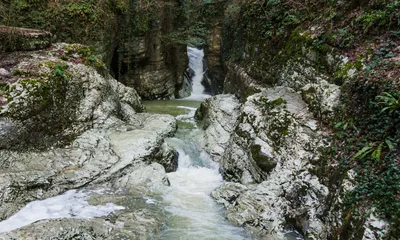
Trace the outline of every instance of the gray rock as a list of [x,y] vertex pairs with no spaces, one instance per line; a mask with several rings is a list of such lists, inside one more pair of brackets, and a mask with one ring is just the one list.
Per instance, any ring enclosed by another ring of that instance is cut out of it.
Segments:
[[37,222],[25,227],[6,233],[0,234],[0,239],[9,240],[24,240],[47,239],[58,239],[62,240],[79,239],[136,239],[140,240],[157,239],[162,229],[162,224],[164,220],[164,216],[159,212],[153,210],[142,208],[144,209],[136,209],[132,211],[117,213],[108,217],[91,219],[61,219],[45,220]]
[[[212,196],[227,208],[226,215],[229,221],[237,225],[248,227],[270,239],[281,239],[283,229],[293,226],[304,234],[310,239],[327,239],[327,229],[320,217],[323,213],[326,199],[329,193],[328,188],[321,184],[318,178],[309,171],[319,159],[320,155],[317,149],[328,145],[326,135],[317,129],[316,123],[308,109],[307,104],[302,100],[301,95],[286,87],[275,87],[264,90],[260,93],[250,96],[241,108],[238,116],[230,119],[234,124],[225,133],[230,137],[224,151],[221,152],[220,164],[220,171],[225,179],[241,183],[225,183],[213,192]],[[218,108],[214,108],[216,113],[206,114],[203,121],[209,125],[215,124]],[[215,136],[221,136],[217,130],[210,129]],[[214,142],[205,137],[206,144]]]
[[[63,111],[56,119],[70,118],[69,124],[60,129],[56,129],[60,135],[74,137],[60,144],[56,138],[55,143],[40,150],[32,150],[29,144],[34,144],[30,140],[22,152],[11,143],[24,141],[23,137],[36,136],[42,137],[43,142],[54,140],[46,131],[42,135],[36,134],[35,124],[24,126],[27,136],[20,133],[22,126],[16,121],[1,119],[0,141],[2,145],[0,152],[0,220],[7,218],[30,201],[51,197],[69,190],[91,185],[116,186],[131,189],[137,187],[139,191],[145,189],[149,192],[155,190],[168,183],[164,169],[161,165],[152,163],[164,157],[169,157],[169,165],[173,165],[172,159],[173,155],[172,150],[164,145],[164,139],[173,135],[176,130],[176,120],[170,115],[156,115],[138,112],[144,109],[135,90],[124,86],[108,75],[101,75],[94,68],[73,62],[66,62],[53,56],[54,52],[43,52],[31,52],[31,58],[26,59],[15,67],[19,72],[27,70],[24,66],[37,66],[37,71],[44,73],[49,70],[49,62],[57,61],[68,65],[69,80],[65,99],[62,103]],[[19,86],[17,81],[15,89],[23,91],[11,101],[5,114],[16,113],[24,123],[32,118],[43,119],[46,115],[41,111],[32,111],[40,108],[40,99],[27,88]],[[48,129],[54,127],[44,120],[40,123]],[[60,50],[70,45],[58,44],[54,47]],[[77,93],[80,97],[75,98]]]
[[238,118],[241,104],[237,98],[233,95],[218,95],[204,101],[196,112],[196,119],[201,121],[204,132],[204,142],[205,144],[204,149],[212,156],[213,160],[219,162],[229,142],[230,136],[234,129]]
[[161,192],[165,187],[170,185],[168,178],[167,178],[165,170],[162,165],[156,163],[152,163],[154,164],[148,165],[144,164],[140,166],[136,166],[131,172],[117,180],[114,186],[118,189],[128,189],[145,193],[157,192]]
[[338,106],[340,100],[340,96],[341,92],[339,86],[329,83],[325,81],[322,81],[317,84],[310,83],[304,86],[301,90],[303,100],[308,104],[315,117],[319,119],[325,119],[329,118],[333,116],[334,108]]
[[0,68],[0,76],[10,76],[10,72],[3,68]]
[[176,171],[178,167],[178,159],[179,155],[178,152],[167,143],[163,143],[162,147],[161,145],[162,151],[160,151],[160,154],[155,157],[155,161],[162,165],[167,173]]
[[226,182],[212,192],[211,195],[217,202],[222,204],[226,207],[230,207],[231,205],[235,205],[237,198],[244,192],[248,190],[248,188],[242,184],[230,182]]

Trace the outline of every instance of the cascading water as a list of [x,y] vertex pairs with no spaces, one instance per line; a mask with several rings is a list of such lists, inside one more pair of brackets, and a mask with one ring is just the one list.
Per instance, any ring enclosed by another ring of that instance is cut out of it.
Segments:
[[[223,216],[223,212],[222,206],[217,204],[210,196],[211,191],[224,182],[218,170],[219,168],[218,164],[211,160],[201,147],[201,129],[197,128],[194,118],[195,110],[201,102],[182,100],[170,101],[161,107],[164,113],[168,111],[176,116],[176,118],[179,122],[178,126],[178,130],[174,138],[168,139],[168,143],[178,151],[179,157],[178,168],[176,172],[168,173],[168,178],[171,184],[167,191],[163,194],[165,208],[170,214],[168,219],[166,228],[160,239],[165,240],[174,240],[178,239],[185,240],[199,239],[232,240],[251,239],[242,228],[235,227],[229,224]],[[154,111],[159,112],[160,106],[160,102],[150,102],[145,104],[148,111]]]
[[204,73],[204,66],[203,64],[204,52],[203,50],[188,46],[187,49],[188,56],[189,60],[189,67],[193,70],[194,74],[192,78],[192,91],[191,95],[187,98],[185,99],[199,100],[203,100],[211,96],[208,96],[210,95],[204,94],[205,90],[205,89],[201,82],[203,81]]

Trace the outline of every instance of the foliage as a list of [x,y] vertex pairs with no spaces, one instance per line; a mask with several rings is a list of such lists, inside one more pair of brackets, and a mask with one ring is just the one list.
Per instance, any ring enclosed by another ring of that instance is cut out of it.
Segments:
[[382,96],[377,96],[377,100],[378,99],[383,101],[379,102],[379,103],[384,105],[385,106],[382,110],[382,112],[389,110],[391,114],[392,113],[400,108],[400,91],[397,92],[398,97],[397,98],[395,97],[391,94],[387,92],[384,92]]
[[388,53],[393,52],[396,45],[389,42],[384,42],[376,47],[373,56],[369,57],[364,70],[360,71],[352,81],[347,81],[343,87],[342,104],[337,113],[340,122],[335,125],[336,133],[332,152],[330,158],[341,159],[342,167],[356,171],[355,182],[355,189],[347,195],[346,201],[355,214],[362,215],[368,215],[373,211],[378,215],[389,220],[394,228],[400,221],[400,132],[400,113],[398,105],[398,99],[400,85],[398,81],[399,74],[397,63],[392,61],[387,57]]

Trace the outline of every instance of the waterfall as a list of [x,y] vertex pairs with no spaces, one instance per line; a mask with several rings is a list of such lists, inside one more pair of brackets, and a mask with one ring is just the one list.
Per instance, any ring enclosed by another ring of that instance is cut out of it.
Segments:
[[201,82],[202,82],[204,75],[204,68],[203,64],[204,52],[203,50],[188,46],[187,49],[188,56],[189,60],[189,67],[193,70],[194,74],[192,78],[192,92],[190,96],[186,99],[197,100],[203,100],[211,96],[204,93],[205,89]]

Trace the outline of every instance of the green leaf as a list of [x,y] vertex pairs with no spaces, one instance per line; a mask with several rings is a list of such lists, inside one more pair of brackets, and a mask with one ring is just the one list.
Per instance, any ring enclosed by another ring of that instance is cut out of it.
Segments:
[[383,143],[381,143],[376,150],[374,150],[371,156],[373,156],[371,157],[377,161],[380,161],[382,148]]
[[365,157],[366,155],[372,151],[372,148],[373,144],[369,144],[371,145],[366,146],[356,153],[350,160],[355,160],[353,159],[361,158],[361,159]]
[[340,128],[343,124],[343,122],[340,122],[338,123],[333,127],[337,129]]
[[391,141],[389,140],[385,140],[385,141],[388,146],[391,152],[392,151],[394,150],[394,147]]

